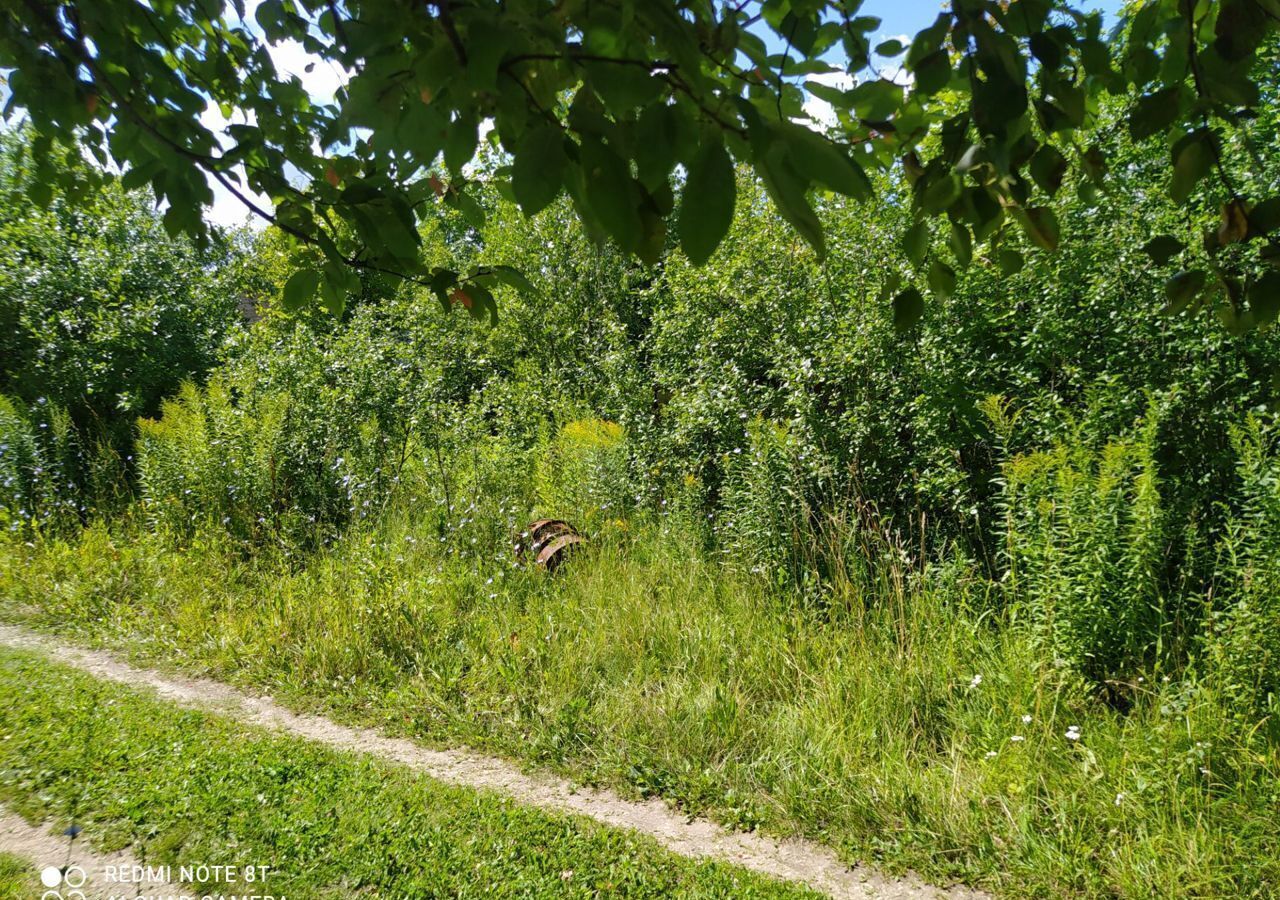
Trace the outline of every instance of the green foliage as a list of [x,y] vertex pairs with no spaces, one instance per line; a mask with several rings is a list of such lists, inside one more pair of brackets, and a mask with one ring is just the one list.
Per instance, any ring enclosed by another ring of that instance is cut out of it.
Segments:
[[1163,578],[1170,546],[1170,524],[1162,504],[1155,458],[1156,413],[1151,412],[1132,437],[1110,440],[1099,451],[1068,439],[1049,450],[1013,457],[1003,467],[1005,490],[1001,503],[1006,516],[1010,598],[1023,612],[1049,660],[1071,667],[1098,685],[1120,693],[1172,639],[1173,611],[1167,607]]
[[[0,654],[0,722],[10,738],[0,750],[0,763],[9,774],[1,794],[7,806],[44,823],[75,821],[99,853],[126,845],[150,866],[168,866],[175,875],[193,859],[220,859],[242,855],[266,867],[265,878],[249,886],[241,862],[235,882],[223,876],[200,886],[184,883],[180,890],[212,896],[288,896],[316,898],[358,890],[378,897],[486,896],[516,898],[590,897],[606,884],[630,897],[812,898],[814,893],[719,863],[678,857],[639,835],[575,817],[529,808],[490,793],[447,784],[386,762],[239,725],[226,717],[185,709],[149,694],[96,680],[90,675],[7,650]],[[16,868],[0,854],[0,899],[41,897],[33,866]],[[66,736],[93,735],[89,766],[82,743]],[[245,797],[253,799],[253,815],[244,815]],[[6,890],[22,876],[22,893]]]
[[1233,430],[1233,441],[1240,459],[1239,472],[1245,503],[1221,547],[1219,567],[1219,597],[1209,618],[1205,672],[1216,689],[1248,724],[1260,723],[1275,740],[1280,740],[1280,452],[1276,447],[1276,428],[1252,416],[1241,426]]
[[[670,519],[635,520],[629,540],[600,542],[551,579],[492,554],[462,556],[407,510],[360,524],[313,556],[283,558],[267,551],[251,561],[212,532],[182,551],[138,529],[93,527],[79,541],[0,542],[0,612],[63,636],[118,643],[148,660],[269,692],[280,701],[439,746],[471,746],[637,796],[657,796],[739,828],[804,835],[828,843],[844,861],[861,860],[1013,896],[1268,896],[1280,875],[1280,838],[1274,826],[1280,797],[1280,746],[1252,721],[1233,716],[1211,685],[1148,675],[1124,716],[1103,704],[1074,674],[1049,665],[1038,645],[991,600],[1000,589],[962,558],[914,568],[907,547],[888,541],[862,561],[871,574],[836,589],[820,613],[783,602],[757,577],[724,566]],[[105,722],[97,738],[142,747],[155,803],[133,804],[141,815],[221,808],[226,785],[199,780],[200,804],[155,778],[156,767],[191,767],[196,747],[219,753],[223,732],[187,726],[185,744],[156,735],[170,724],[140,701]],[[6,726],[1,754],[80,752],[48,737],[68,720],[48,714],[72,695],[59,679],[0,667],[19,689],[0,692],[7,710],[28,703],[33,722]],[[319,795],[345,797],[346,768],[316,763],[305,770],[326,778]],[[270,821],[269,837],[315,848],[322,834]],[[41,791],[41,797],[85,798],[79,778]],[[236,760],[260,759],[263,749],[228,735]],[[126,802],[137,793],[114,784],[90,796]],[[354,802],[354,809],[378,812],[385,803]],[[285,810],[295,826],[302,799]],[[253,827],[259,816],[231,818]]]
[[719,513],[718,537],[730,563],[787,586],[802,580],[812,535],[813,519],[817,512],[808,505],[813,493],[805,482],[805,472],[799,456],[802,452],[801,445],[786,426],[755,418],[747,424],[745,446],[734,448],[727,456]]
[[[197,251],[189,241],[167,237],[156,212],[137,193],[127,194],[117,186],[86,186],[75,194],[56,191],[45,208],[31,203],[21,191],[40,175],[31,169],[32,140],[23,133],[6,135],[0,143],[0,339],[0,390],[31,406],[48,402],[67,410],[78,427],[124,451],[136,416],[155,414],[161,401],[182,379],[200,376],[215,364],[224,341],[241,319],[238,303],[260,299],[245,291],[240,271],[247,248],[232,239],[206,251]],[[87,178],[94,170],[83,162],[61,157],[50,164],[66,176]]]
[[113,449],[103,443],[86,448],[67,411],[48,403],[28,409],[14,399],[0,393],[0,529],[23,535],[36,531],[51,533],[71,530],[80,525],[92,510],[107,513],[118,511],[121,504],[121,467]]
[[277,512],[288,507],[281,471],[282,434],[288,407],[288,396],[280,395],[238,403],[228,385],[216,379],[203,389],[186,382],[176,398],[164,402],[160,420],[140,420],[138,448],[139,479],[148,515],[155,526],[188,537],[202,524],[218,524],[240,539],[251,540],[268,530],[297,524],[277,521]]
[[[348,7],[305,0],[264,0],[247,23],[241,6],[208,7],[200,2],[39,3],[0,16],[0,67],[13,70],[7,112],[24,109],[38,135],[31,198],[43,202],[64,178],[47,164],[54,140],[120,166],[126,186],[151,185],[169,231],[205,236],[200,210],[212,200],[211,180],[230,193],[265,193],[274,208],[254,210],[324,257],[299,260],[285,299],[292,306],[318,301],[338,313],[359,285],[350,268],[396,273],[493,320],[484,270],[424,260],[419,226],[454,209],[483,227],[474,161],[483,121],[506,158],[490,176],[532,216],[565,194],[586,233],[650,264],[658,260],[677,207],[681,245],[695,262],[705,261],[719,244],[736,200],[730,157],[753,168],[778,213],[822,258],[831,242],[814,207],[821,190],[864,199],[872,194],[868,172],[902,165],[912,187],[904,201],[918,221],[948,216],[967,265],[972,233],[981,245],[1025,244],[1053,251],[1062,231],[1049,201],[1073,174],[1091,206],[1109,179],[1107,103],[1122,96],[1131,139],[1172,145],[1159,171],[1177,205],[1221,205],[1221,225],[1206,241],[1205,271],[1224,300],[1228,328],[1244,332],[1271,315],[1247,299],[1264,278],[1257,248],[1276,249],[1250,212],[1275,200],[1273,183],[1243,194],[1223,158],[1259,152],[1234,140],[1274,95],[1276,0],[1142,0],[1126,5],[1116,29],[1104,35],[1102,13],[1079,11],[1064,0],[969,0],[953,3],[908,43],[881,42],[913,78],[912,90],[878,74],[870,42],[881,20],[860,14],[857,0],[704,4],[659,0],[624,7],[545,0],[487,0],[426,4],[407,19],[398,1],[366,0]],[[350,77],[332,97],[311,97],[296,78],[280,78],[268,48],[291,42]],[[805,127],[808,94],[830,103],[836,121],[827,136]],[[1250,244],[1249,259],[1218,252],[1239,243]],[[215,106],[228,124],[212,129],[204,113]],[[834,88],[824,76],[844,76],[853,87]],[[688,173],[683,185],[672,182],[677,165]]]
[[583,528],[594,530],[607,521],[624,519],[633,502],[625,432],[617,423],[596,419],[582,419],[566,422],[540,452],[535,477],[539,513],[549,516],[566,518]]

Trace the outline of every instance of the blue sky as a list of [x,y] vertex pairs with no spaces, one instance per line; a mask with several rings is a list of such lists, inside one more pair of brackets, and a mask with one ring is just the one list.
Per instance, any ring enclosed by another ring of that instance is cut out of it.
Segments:
[[[879,17],[882,21],[881,30],[885,35],[898,34],[913,34],[931,23],[943,6],[938,0],[866,0],[858,14]],[[1076,6],[1086,11],[1100,9],[1106,14],[1106,25],[1113,24],[1121,4],[1120,0],[1076,0]]]

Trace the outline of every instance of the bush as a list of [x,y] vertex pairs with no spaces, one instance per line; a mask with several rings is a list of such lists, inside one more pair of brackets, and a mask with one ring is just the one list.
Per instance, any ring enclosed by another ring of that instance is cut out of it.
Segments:
[[1280,739],[1280,458],[1275,427],[1251,415],[1243,425],[1233,430],[1233,442],[1238,454],[1243,510],[1233,521],[1220,548],[1218,598],[1209,620],[1206,657],[1207,669],[1220,697],[1249,722],[1267,722],[1274,739]]
[[1004,508],[1007,518],[1008,590],[1050,660],[1070,667],[1119,697],[1172,637],[1163,576],[1171,543],[1154,458],[1157,417],[1152,411],[1129,437],[1110,440],[1097,450],[1077,440],[1063,440],[1049,450],[1012,457],[1004,467]]
[[72,530],[84,522],[93,511],[110,512],[118,509],[123,476],[121,464],[111,448],[101,443],[87,447],[66,410],[46,402],[29,409],[13,398],[0,394],[0,527],[15,533],[57,533]]
[[539,455],[535,478],[539,514],[567,518],[584,529],[595,530],[605,522],[624,518],[632,505],[625,433],[619,424],[596,418],[570,420],[546,443]]
[[748,422],[745,448],[736,448],[727,455],[718,532],[723,551],[731,564],[779,584],[790,585],[801,579],[808,557],[806,550],[811,544],[812,510],[798,459],[799,442],[788,427],[758,417]]
[[283,481],[281,452],[288,402],[281,394],[238,403],[229,385],[216,378],[204,389],[189,382],[183,385],[176,398],[163,402],[161,418],[140,420],[138,447],[139,479],[148,516],[156,528],[187,538],[201,525],[217,525],[241,540],[261,542],[269,531],[292,530],[298,523],[284,521],[281,514],[290,510]]

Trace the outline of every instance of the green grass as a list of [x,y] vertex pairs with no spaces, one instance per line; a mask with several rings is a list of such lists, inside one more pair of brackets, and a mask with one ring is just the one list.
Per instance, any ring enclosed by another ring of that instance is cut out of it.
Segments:
[[[723,865],[694,862],[668,854],[650,840],[578,818],[541,813],[488,794],[443,785],[400,768],[241,727],[214,716],[186,710],[12,650],[0,653],[0,799],[32,820],[65,822],[74,808],[87,836],[100,851],[131,845],[133,854],[147,865],[270,865],[267,892],[292,897],[554,897],[614,894],[636,897],[798,897],[814,895]],[[0,886],[11,873],[0,867]]]
[[29,900],[40,895],[42,890],[34,867],[30,862],[6,853],[0,853],[0,900]]
[[820,608],[799,608],[687,548],[678,535],[647,528],[630,540],[603,544],[554,579],[436,550],[434,539],[406,525],[350,533],[337,547],[303,561],[244,557],[208,538],[179,552],[146,535],[92,530],[75,543],[10,544],[0,554],[3,615],[88,640],[129,647],[142,659],[200,670],[230,681],[265,687],[289,702],[436,743],[467,743],[636,795],[654,794],[736,826],[806,834],[834,845],[848,860],[871,859],[891,869],[914,868],[935,881],[963,880],[1013,896],[1268,896],[1280,879],[1280,756],[1225,713],[1215,697],[1190,677],[1142,685],[1134,709],[1120,716],[1044,657],[1020,628],[994,613],[985,583],[958,563],[917,576],[887,566],[832,592]]

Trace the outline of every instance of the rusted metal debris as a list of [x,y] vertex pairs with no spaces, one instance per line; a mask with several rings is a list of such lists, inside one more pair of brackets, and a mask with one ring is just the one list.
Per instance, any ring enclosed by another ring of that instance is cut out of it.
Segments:
[[517,540],[515,546],[515,552],[518,559],[525,560],[531,558],[539,566],[553,573],[585,539],[571,524],[562,520],[550,519],[541,519],[531,523]]

